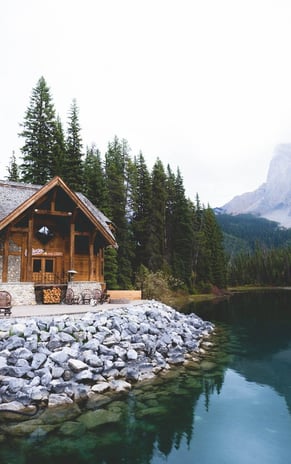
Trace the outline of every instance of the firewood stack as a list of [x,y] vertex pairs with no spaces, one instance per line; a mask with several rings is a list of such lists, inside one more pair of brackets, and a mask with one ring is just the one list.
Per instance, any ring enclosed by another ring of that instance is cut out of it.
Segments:
[[44,289],[43,292],[43,303],[46,304],[55,304],[60,303],[61,299],[61,289],[56,287],[54,287],[50,289]]

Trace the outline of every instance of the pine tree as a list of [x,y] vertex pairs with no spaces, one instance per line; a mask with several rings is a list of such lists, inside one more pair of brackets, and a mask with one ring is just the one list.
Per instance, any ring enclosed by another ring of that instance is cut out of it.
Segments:
[[201,279],[201,275],[205,276],[207,272],[200,272],[200,262],[203,266],[203,252],[205,248],[205,236],[203,232],[203,228],[204,218],[203,209],[200,202],[199,196],[200,195],[196,194],[195,204],[192,205],[192,217],[193,239],[193,250],[192,254],[193,258],[192,269],[192,283],[194,287]]
[[75,191],[83,191],[83,173],[82,150],[82,146],[81,131],[79,121],[79,111],[77,105],[76,100],[74,99],[71,106],[69,114],[69,119],[67,133],[67,137],[66,146],[67,148],[64,163],[65,170],[64,171],[64,179],[71,189]]
[[54,138],[55,142],[52,149],[52,156],[50,168],[50,178],[57,176],[64,178],[65,176],[65,167],[66,145],[64,133],[61,121],[59,115],[56,120]]
[[226,265],[223,244],[223,237],[214,215],[213,210],[208,206],[203,212],[203,220],[202,235],[199,266],[199,277],[201,281],[210,283],[220,288],[226,287]]
[[171,255],[171,266],[173,275],[182,281],[189,290],[192,286],[192,269],[193,239],[192,216],[192,208],[185,196],[185,192],[183,184],[183,180],[180,171],[178,169],[174,185],[174,196],[172,204],[172,215],[171,219],[172,225],[172,231],[171,244],[172,248]]
[[108,144],[108,149],[105,155],[105,164],[106,180],[108,196],[108,209],[109,215],[116,228],[116,238],[119,246],[117,256],[118,270],[117,281],[120,288],[131,288],[132,284],[132,268],[131,263],[133,250],[132,249],[132,243],[129,230],[129,224],[127,216],[127,178],[128,146],[126,140],[120,141],[116,136],[113,141]]
[[106,287],[112,290],[119,289],[118,278],[118,265],[117,250],[111,247],[109,247],[105,249],[105,255],[104,259],[105,261],[104,272],[104,276],[106,284]]
[[20,167],[22,180],[29,183],[43,184],[49,180],[51,175],[51,166],[54,146],[56,142],[55,137],[56,122],[55,117],[55,112],[49,88],[43,76],[41,77],[32,92],[29,106],[25,114],[24,121],[22,125],[23,129],[19,136],[23,137],[25,142],[21,150],[23,157],[23,162]]
[[141,266],[148,267],[150,252],[150,235],[151,213],[151,204],[152,200],[151,193],[151,178],[142,153],[140,151],[139,156],[135,158],[132,169],[132,178],[135,178],[131,182],[132,186],[131,197],[131,206],[132,210],[131,219],[131,223],[134,245],[134,258],[133,269],[136,274]]
[[167,192],[166,211],[166,230],[165,234],[166,236],[166,240],[165,244],[166,246],[165,250],[166,258],[167,262],[172,266],[174,247],[173,240],[174,218],[174,213],[176,193],[176,185],[175,187],[176,180],[175,175],[172,171],[170,165],[167,165],[167,169],[166,188]]
[[166,226],[166,202],[167,198],[166,183],[166,177],[164,167],[160,159],[157,159],[153,167],[151,178],[152,178],[152,195],[151,214],[150,235],[151,247],[149,261],[149,269],[155,271],[162,270],[167,271],[166,253],[165,254],[166,246],[165,238]]
[[91,202],[103,212],[107,215],[108,206],[107,193],[105,175],[103,163],[102,163],[100,151],[98,150],[94,144],[89,148],[88,146],[85,159],[83,167],[84,185],[83,191],[85,195],[89,198]]
[[7,168],[8,174],[7,179],[10,181],[18,182],[20,179],[19,171],[19,167],[16,160],[15,152],[13,150],[12,156],[11,156],[9,165]]

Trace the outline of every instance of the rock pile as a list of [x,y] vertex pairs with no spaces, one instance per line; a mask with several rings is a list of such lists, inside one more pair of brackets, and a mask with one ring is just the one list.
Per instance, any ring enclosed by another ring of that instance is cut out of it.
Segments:
[[119,391],[130,389],[134,382],[152,378],[172,365],[182,364],[199,353],[201,342],[213,332],[214,327],[210,322],[204,321],[194,314],[185,315],[159,302],[153,301],[137,305],[114,308],[107,311],[89,312],[82,316],[65,315],[56,317],[48,317],[21,319],[4,319],[0,321],[0,410],[10,409],[22,411],[30,407],[32,403],[45,402],[50,407],[61,404],[88,399],[91,395],[108,391]]

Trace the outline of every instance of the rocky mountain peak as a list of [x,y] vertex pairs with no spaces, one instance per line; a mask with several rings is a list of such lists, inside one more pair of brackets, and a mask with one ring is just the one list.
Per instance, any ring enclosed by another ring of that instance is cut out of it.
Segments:
[[275,149],[269,168],[266,182],[259,187],[255,191],[246,193],[235,197],[221,208],[224,213],[231,214],[242,214],[251,213],[277,222],[285,227],[291,227],[291,144],[279,144]]

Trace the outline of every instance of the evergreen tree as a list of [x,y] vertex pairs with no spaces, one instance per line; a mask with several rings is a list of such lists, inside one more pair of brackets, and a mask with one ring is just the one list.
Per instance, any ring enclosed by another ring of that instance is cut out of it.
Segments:
[[96,207],[97,207],[105,214],[107,214],[108,207],[107,192],[106,185],[105,174],[100,152],[93,144],[91,147],[87,147],[86,157],[85,158],[83,167],[84,183],[84,187],[83,189],[84,193]]
[[32,92],[29,106],[25,114],[22,132],[19,135],[24,138],[25,142],[21,150],[23,157],[23,162],[20,167],[22,180],[29,183],[42,184],[46,183],[50,179],[51,173],[51,166],[54,146],[56,142],[55,137],[55,130],[56,124],[54,107],[50,93],[50,90],[44,78],[41,77]]
[[52,158],[50,168],[50,177],[52,178],[56,176],[63,178],[65,177],[65,167],[66,145],[64,133],[61,121],[59,115],[56,120],[54,138],[55,142],[52,149]]
[[176,180],[175,175],[172,171],[169,164],[167,166],[166,189],[167,190],[166,213],[166,229],[165,233],[166,239],[165,246],[166,244],[165,253],[167,262],[172,264],[173,258],[174,246],[173,241],[174,219],[174,215],[176,192]]
[[8,167],[7,168],[8,174],[7,179],[10,181],[18,182],[20,179],[19,171],[19,167],[16,161],[16,158],[14,150],[13,153],[10,159],[10,162]]
[[83,173],[82,150],[82,146],[81,131],[79,121],[79,111],[77,105],[76,100],[74,99],[71,106],[69,114],[69,120],[67,132],[67,137],[66,146],[67,148],[64,163],[65,170],[64,171],[64,179],[71,189],[75,191],[83,191]]
[[172,247],[171,260],[170,264],[172,269],[173,275],[181,280],[190,290],[192,286],[192,264],[193,260],[192,256],[193,252],[193,239],[192,216],[192,208],[185,196],[185,192],[182,177],[178,168],[174,185],[175,189],[173,205],[172,206],[172,236],[171,241]]
[[105,263],[104,268],[104,276],[106,284],[106,287],[112,290],[119,289],[118,278],[118,263],[117,250],[111,247],[109,247],[105,249],[105,254],[104,259]]
[[220,228],[216,220],[213,210],[209,206],[204,212],[204,231],[206,239],[206,243],[207,255],[209,258],[208,269],[208,280],[213,284],[221,288],[226,287],[226,267],[224,251],[223,246],[223,236]]
[[153,167],[152,174],[152,196],[151,213],[150,236],[151,250],[150,248],[149,266],[150,270],[155,271],[160,270],[167,271],[168,269],[165,250],[166,248],[165,236],[166,228],[166,202],[167,198],[166,183],[166,177],[164,167],[160,159],[157,159]]
[[196,194],[196,199],[195,204],[192,205],[192,217],[193,239],[193,258],[192,271],[192,282],[194,286],[196,285],[199,280],[201,280],[201,274],[205,277],[207,271],[201,273],[199,267],[200,267],[200,261],[203,265],[203,257],[200,256],[205,248],[205,237],[203,233],[203,228],[204,218],[203,209],[200,202],[199,196],[200,195]]
[[150,253],[150,235],[151,213],[151,203],[152,199],[151,194],[151,178],[142,153],[140,151],[139,156],[135,158],[131,177],[135,179],[131,181],[132,186],[131,205],[132,208],[131,223],[134,245],[134,260],[133,267],[135,274],[141,266],[148,266]]
[[116,238],[119,246],[117,255],[118,269],[117,281],[120,288],[131,288],[132,284],[132,268],[131,264],[132,254],[132,244],[129,229],[129,225],[127,215],[127,176],[128,148],[126,140],[121,141],[115,136],[113,142],[109,143],[107,151],[105,155],[105,167],[108,198],[108,209],[109,215],[116,228]]

